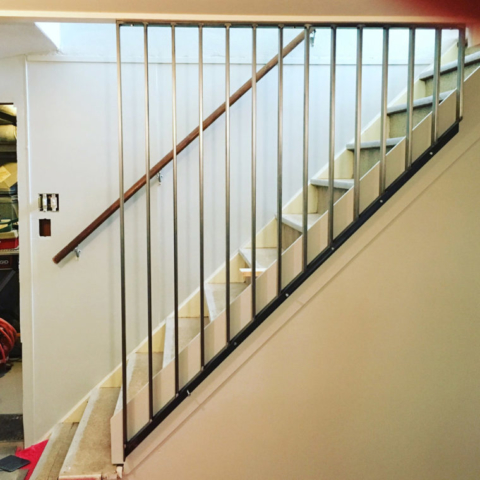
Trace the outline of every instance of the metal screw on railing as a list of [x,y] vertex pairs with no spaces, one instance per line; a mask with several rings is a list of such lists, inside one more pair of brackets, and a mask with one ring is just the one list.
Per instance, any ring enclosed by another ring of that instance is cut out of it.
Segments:
[[160,185],[162,184],[163,176],[161,172],[159,172],[157,176],[159,186]]
[[76,256],[77,259],[79,259],[81,254],[81,249],[78,247],[77,246],[74,250],[74,252]]

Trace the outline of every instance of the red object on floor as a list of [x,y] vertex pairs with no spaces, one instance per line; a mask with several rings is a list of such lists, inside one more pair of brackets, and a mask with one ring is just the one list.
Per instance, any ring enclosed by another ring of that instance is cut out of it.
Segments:
[[24,480],[29,480],[49,440],[44,441],[22,450],[17,448],[16,455],[18,457],[30,461],[30,463],[21,469],[27,469],[28,473]]

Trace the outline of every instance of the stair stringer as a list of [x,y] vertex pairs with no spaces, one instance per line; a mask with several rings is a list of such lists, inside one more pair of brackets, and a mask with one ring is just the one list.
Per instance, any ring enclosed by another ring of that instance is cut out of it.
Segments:
[[[175,364],[172,360],[154,377],[154,411],[160,411],[174,396],[174,372]],[[128,404],[128,433],[130,438],[149,422],[148,411],[148,388],[146,385]],[[200,340],[198,334],[180,354],[180,386],[182,387],[200,371]],[[205,353],[207,362],[225,347],[225,311],[205,327]],[[251,321],[251,287],[249,286],[231,303],[231,331],[233,336]],[[285,286],[302,272],[302,239],[298,238],[282,255],[282,281]],[[261,310],[276,297],[277,262],[275,261],[268,269],[257,278],[257,312]],[[311,261],[327,247],[328,211],[308,230],[308,261]],[[353,189],[351,189],[334,204],[334,232],[337,237],[353,220]],[[378,197],[379,191],[379,163],[362,177],[360,185],[360,207],[362,211]],[[387,186],[391,183],[405,170],[405,140],[403,140],[387,154]],[[430,147],[431,113],[413,130],[414,158],[418,158],[424,151]],[[123,463],[122,424],[122,411],[120,410],[111,418],[112,446],[112,463]],[[455,95],[451,94],[439,107],[439,134],[444,133],[455,121]]]
[[[126,460],[124,471],[128,479],[130,474],[160,446],[167,442],[175,431],[181,429],[188,419],[201,410],[203,404],[218,390],[264,345],[316,294],[322,289],[342,270],[369,244],[399,216],[473,145],[480,140],[478,126],[480,122],[480,74],[478,70],[465,81],[465,97],[475,101],[465,106],[465,116],[462,122],[459,134],[436,154],[435,160],[424,167],[421,172],[417,175],[364,226],[347,243],[345,247],[325,263],[276,310],[272,314],[249,338],[240,349],[230,356],[183,402],[179,406],[155,431],[130,454]],[[399,171],[403,169],[404,153],[404,140],[389,153],[389,162],[393,171],[395,163]],[[421,136],[430,133],[431,115],[415,128],[415,135]],[[376,167],[361,179],[364,183]]]

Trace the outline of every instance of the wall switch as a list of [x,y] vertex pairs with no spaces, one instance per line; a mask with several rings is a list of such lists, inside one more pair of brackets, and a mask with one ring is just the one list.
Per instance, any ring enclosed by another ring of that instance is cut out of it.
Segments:
[[40,211],[45,212],[55,212],[59,211],[59,194],[44,193],[39,195],[39,207]]

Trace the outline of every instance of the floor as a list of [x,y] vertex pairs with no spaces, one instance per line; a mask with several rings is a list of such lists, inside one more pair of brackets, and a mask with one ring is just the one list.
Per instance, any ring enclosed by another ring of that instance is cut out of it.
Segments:
[[[17,448],[23,448],[23,442],[11,442],[13,443],[5,442],[0,442],[0,459],[10,455],[14,455]],[[0,480],[24,480],[28,472],[27,470],[18,470],[14,472],[8,472],[0,471]]]
[[0,415],[5,414],[23,414],[23,406],[22,375],[22,365],[21,361],[15,361],[12,368],[4,377],[0,378]]

